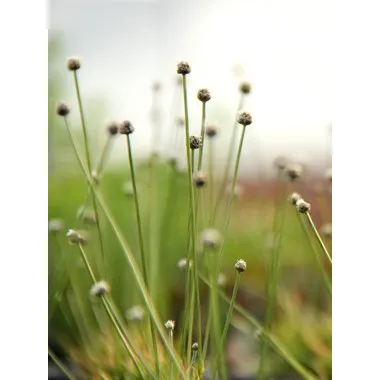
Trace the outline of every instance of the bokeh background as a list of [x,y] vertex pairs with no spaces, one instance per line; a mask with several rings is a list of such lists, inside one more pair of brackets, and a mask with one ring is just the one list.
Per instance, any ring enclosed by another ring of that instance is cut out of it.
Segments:
[[[333,26],[331,4],[327,1],[173,1],[65,1],[51,0],[49,4],[49,218],[61,218],[67,228],[83,227],[76,215],[86,196],[86,184],[81,176],[63,123],[55,113],[56,103],[64,98],[73,106],[70,118],[76,136],[80,141],[80,126],[72,77],[66,68],[67,56],[79,56],[83,61],[79,72],[93,160],[98,161],[107,136],[106,125],[108,121],[128,119],[134,123],[133,150],[137,160],[145,227],[149,226],[152,190],[149,186],[149,161],[152,151],[159,153],[157,171],[158,183],[154,190],[160,238],[156,244],[161,256],[156,269],[160,277],[155,296],[162,320],[179,316],[183,299],[183,275],[176,264],[186,253],[187,207],[186,174],[180,172],[185,162],[181,129],[177,124],[177,118],[183,116],[181,91],[177,84],[176,65],[181,59],[189,61],[192,68],[189,80],[190,133],[198,135],[201,122],[201,106],[195,95],[199,88],[208,88],[213,96],[207,107],[207,124],[216,124],[219,130],[215,161],[217,176],[223,172],[237,106],[239,83],[244,80],[252,83],[253,91],[246,99],[244,108],[253,114],[254,124],[247,128],[239,174],[239,185],[243,192],[236,199],[225,252],[223,271],[227,277],[226,293],[232,292],[235,259],[244,258],[249,266],[237,300],[259,319],[263,319],[264,309],[265,268],[273,239],[272,222],[278,203],[273,159],[281,155],[304,166],[304,174],[300,182],[286,185],[285,192],[298,191],[312,204],[312,215],[318,229],[331,221],[331,186],[325,177],[325,171],[331,167],[332,69],[331,62]],[[281,258],[279,295],[275,332],[287,345],[299,360],[323,379],[331,378],[331,301],[326,293],[321,275],[293,207],[287,203]],[[90,372],[104,355],[93,347],[99,336],[95,334],[97,323],[88,295],[89,281],[85,276],[74,247],[68,245],[63,234],[49,239],[49,341],[61,352]],[[113,142],[101,188],[132,249],[138,251],[137,233],[132,200],[125,195],[123,187],[129,176],[125,139],[117,137]],[[141,301],[112,231],[104,220],[103,227],[111,270],[109,279],[117,305],[124,311]],[[259,358],[257,342],[242,321],[236,320],[229,341],[229,363],[239,373],[256,373]],[[282,359],[273,354],[272,361],[273,375],[298,378]],[[167,160],[174,156],[180,161],[175,179],[175,193],[171,192],[172,169]],[[153,103],[152,85],[158,81],[161,85],[160,96]],[[61,252],[66,256],[66,264],[62,267]],[[97,250],[96,243],[90,243],[90,249]],[[326,244],[331,250],[331,240],[327,237]],[[169,225],[160,224],[169,218]]]

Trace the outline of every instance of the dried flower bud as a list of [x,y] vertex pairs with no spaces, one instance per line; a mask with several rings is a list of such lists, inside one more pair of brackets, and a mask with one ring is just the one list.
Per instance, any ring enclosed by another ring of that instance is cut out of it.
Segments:
[[295,192],[294,192],[290,195],[289,199],[293,205],[296,205],[296,202],[301,199],[302,199],[301,195],[299,193]]
[[203,248],[207,248],[216,249],[220,247],[221,239],[219,232],[215,229],[210,228],[205,230],[201,232],[200,237],[201,242]]
[[91,295],[94,296],[100,297],[109,293],[110,292],[110,288],[109,284],[105,281],[99,281],[92,286],[90,292]]
[[244,94],[249,94],[251,91],[251,84],[248,82],[242,82],[239,87],[240,92]]
[[100,178],[98,172],[95,170],[93,170],[91,174],[94,182],[97,186],[98,185],[100,181]]
[[124,194],[128,197],[132,197],[134,194],[133,186],[132,182],[129,181],[124,184],[123,189]]
[[320,229],[321,234],[327,238],[331,238],[332,234],[332,226],[330,223],[328,224],[323,225]]
[[216,136],[217,134],[217,127],[213,125],[210,125],[206,127],[205,132],[206,136],[210,138],[212,138]]
[[181,61],[177,66],[177,73],[179,74],[186,75],[190,73],[191,72],[191,68],[188,62],[184,61]]
[[175,325],[175,321],[171,320],[168,320],[165,324],[165,326],[167,329],[172,331],[173,330],[174,330]]
[[193,182],[196,187],[199,188],[203,187],[206,185],[207,181],[207,177],[205,173],[201,171],[199,172],[194,174],[193,178]]
[[192,262],[190,259],[189,261],[185,258],[183,258],[178,261],[177,265],[179,269],[184,270],[188,268],[186,267],[192,268]]
[[303,169],[301,165],[297,164],[288,164],[285,169],[288,177],[291,181],[294,181],[300,177],[301,177]]
[[85,206],[82,206],[78,209],[77,214],[77,218],[88,224],[96,224],[96,219],[95,212],[92,210],[86,209]]
[[277,156],[274,161],[274,165],[277,169],[281,171],[285,169],[288,161],[286,157],[282,156]]
[[62,220],[58,219],[51,219],[48,224],[48,230],[53,233],[57,233],[60,232],[63,228],[63,224]]
[[135,129],[134,128],[131,122],[127,120],[124,120],[120,125],[119,130],[120,134],[123,134],[128,135],[134,132]]
[[88,240],[84,232],[76,231],[78,230],[69,229],[66,234],[66,236],[71,244],[85,244],[87,241]]
[[135,305],[126,311],[126,319],[132,322],[138,322],[142,321],[145,316],[145,310],[142,306],[138,305]]
[[67,62],[67,67],[70,71],[74,71],[78,70],[81,66],[81,62],[80,62],[79,58],[77,58],[71,57],[73,58],[69,58]]
[[325,178],[330,182],[332,182],[332,169],[330,168],[326,170],[325,173]]
[[202,102],[206,102],[210,100],[211,99],[211,95],[208,89],[200,89],[197,94],[197,98]]
[[56,107],[56,111],[59,116],[63,116],[64,117],[68,115],[70,111],[70,108],[66,102],[60,101],[57,105]]
[[240,259],[235,263],[235,268],[239,273],[240,271],[240,273],[245,271],[247,266],[246,262],[244,260]]
[[252,117],[250,113],[246,112],[241,112],[238,116],[237,120],[239,124],[246,126],[251,124],[252,122]]
[[201,138],[194,136],[190,136],[189,140],[190,148],[194,150],[199,148],[201,146],[202,142],[201,143]]
[[197,342],[193,343],[192,347],[192,351],[198,351],[198,349],[199,347]]
[[303,199],[299,199],[296,203],[295,205],[298,212],[301,213],[306,213],[311,209],[311,205],[304,200]]
[[225,286],[227,283],[227,278],[225,274],[223,273],[219,273],[217,281],[217,285],[221,287],[225,287]]
[[117,134],[118,134],[119,130],[119,127],[117,123],[115,122],[111,122],[107,125],[107,129],[110,135],[113,136]]

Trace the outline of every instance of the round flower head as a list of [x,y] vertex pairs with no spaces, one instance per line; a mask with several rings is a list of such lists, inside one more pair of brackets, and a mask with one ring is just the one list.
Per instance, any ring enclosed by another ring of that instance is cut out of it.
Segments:
[[142,306],[138,305],[135,305],[126,311],[126,317],[129,321],[138,322],[142,321],[145,315],[145,310]]
[[70,109],[67,103],[62,101],[61,101],[57,104],[56,109],[56,111],[59,116],[63,116],[64,117],[68,115],[70,111]]
[[207,248],[216,249],[220,247],[221,239],[221,237],[219,233],[216,229],[211,229],[211,228],[205,230],[201,232],[200,237],[203,248]]
[[287,161],[286,157],[282,156],[277,156],[274,161],[274,165],[277,169],[281,171],[285,169],[287,165]]
[[250,113],[246,112],[241,112],[238,116],[237,120],[239,124],[246,126],[251,124],[252,122],[252,117]]
[[95,184],[98,185],[100,181],[100,178],[98,172],[95,170],[93,170],[91,174],[92,176],[92,178]]
[[88,239],[86,237],[84,232],[76,231],[78,230],[69,229],[66,234],[66,236],[71,244],[84,244],[86,243]]
[[240,273],[245,271],[247,266],[246,262],[244,260],[240,259],[235,263],[235,268],[239,273],[240,271]]
[[191,68],[188,62],[184,61],[181,61],[177,66],[177,73],[179,74],[186,75],[190,73],[191,72]]
[[83,206],[79,208],[77,214],[78,219],[79,219],[88,224],[96,224],[96,218],[95,213],[93,210],[85,209]]
[[311,208],[311,205],[304,200],[303,199],[299,199],[296,203],[295,205],[298,212],[300,213],[304,213],[308,212]]
[[114,136],[114,135],[118,134],[119,130],[119,127],[117,123],[115,122],[110,122],[107,126],[108,134],[109,132],[110,136]]
[[251,91],[251,84],[248,82],[242,82],[239,87],[240,92],[244,94],[249,94]]
[[227,283],[227,278],[225,274],[223,273],[219,273],[217,280],[217,285],[221,287],[224,287]]
[[193,343],[192,347],[192,351],[198,351],[198,349],[199,347],[197,342]]
[[206,102],[210,100],[211,99],[211,95],[208,89],[200,89],[197,94],[197,98],[202,102]]
[[206,136],[210,138],[212,138],[216,136],[217,134],[217,127],[213,125],[210,125],[206,127],[205,132]]
[[207,177],[205,173],[201,171],[195,174],[194,173],[193,180],[194,184],[197,188],[201,188],[205,186],[207,182]]
[[179,269],[183,270],[187,269],[187,268],[189,264],[189,268],[193,267],[192,266],[192,262],[191,259],[188,263],[188,260],[185,258],[183,258],[178,261],[177,265]]
[[132,182],[129,181],[124,184],[123,189],[124,194],[128,197],[132,197],[134,194]]
[[67,67],[70,71],[74,71],[78,70],[81,66],[81,62],[80,62],[79,58],[77,58],[71,57],[73,58],[69,58],[67,62]]
[[109,293],[110,289],[109,284],[105,281],[101,281],[96,283],[91,287],[90,293],[93,297],[94,296],[100,297]]
[[301,199],[302,199],[301,195],[299,193],[295,192],[294,192],[290,195],[289,199],[293,205],[296,205],[296,202]]
[[134,132],[135,129],[134,128],[131,122],[127,120],[124,120],[120,125],[119,130],[120,134],[123,134],[128,135]]
[[301,177],[303,169],[301,165],[297,164],[288,164],[285,169],[288,177],[291,181],[295,181],[297,179]]
[[60,232],[63,228],[63,222],[59,219],[51,219],[48,224],[48,228],[50,232],[55,233],[56,233]]
[[332,225],[330,224],[326,224],[321,227],[320,231],[322,235],[328,238],[331,238],[332,234]]
[[325,178],[330,182],[332,182],[332,169],[330,168],[326,170],[325,173]]
[[175,325],[175,321],[171,320],[169,320],[165,323],[165,327],[169,330],[174,330]]
[[201,138],[194,136],[190,136],[189,140],[190,148],[194,150],[199,148],[201,145]]

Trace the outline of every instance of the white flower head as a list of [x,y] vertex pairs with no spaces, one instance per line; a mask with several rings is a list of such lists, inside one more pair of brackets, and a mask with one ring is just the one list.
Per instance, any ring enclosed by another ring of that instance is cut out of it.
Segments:
[[60,232],[63,228],[63,224],[62,220],[58,219],[51,219],[48,224],[48,228],[50,232],[55,233],[56,233]]
[[91,296],[95,296],[99,297],[109,293],[110,289],[109,284],[105,281],[101,281],[96,283],[91,287],[90,292]]
[[304,213],[308,212],[311,208],[311,207],[310,203],[308,203],[304,200],[303,199],[299,199],[296,203],[296,208],[299,213]]
[[245,271],[247,267],[247,265],[245,261],[241,259],[239,259],[235,264],[235,268],[239,273],[240,271],[240,273]]
[[171,320],[169,320],[165,323],[165,327],[169,330],[174,330],[175,325],[175,321]]
[[138,305],[135,305],[126,311],[126,317],[129,321],[133,321],[137,322],[142,321],[145,315],[145,310],[142,306]]
[[73,230],[74,229],[69,229],[66,234],[66,236],[71,244],[83,244],[87,242],[88,240],[85,232],[81,231]]
[[192,262],[190,259],[189,261],[185,258],[183,258],[178,261],[177,265],[179,269],[183,270],[187,269],[188,264],[189,264],[189,268],[192,268]]
[[220,247],[221,241],[221,236],[219,232],[215,229],[210,228],[202,231],[200,235],[200,238],[202,245],[203,248],[207,248],[216,249]]

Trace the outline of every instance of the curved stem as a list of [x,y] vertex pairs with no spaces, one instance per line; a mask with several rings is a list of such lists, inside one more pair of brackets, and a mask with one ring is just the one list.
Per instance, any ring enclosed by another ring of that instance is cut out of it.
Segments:
[[54,353],[50,348],[49,346],[48,349],[48,354],[55,363],[68,378],[70,380],[75,380],[75,378],[73,374],[71,372],[63,363]]

